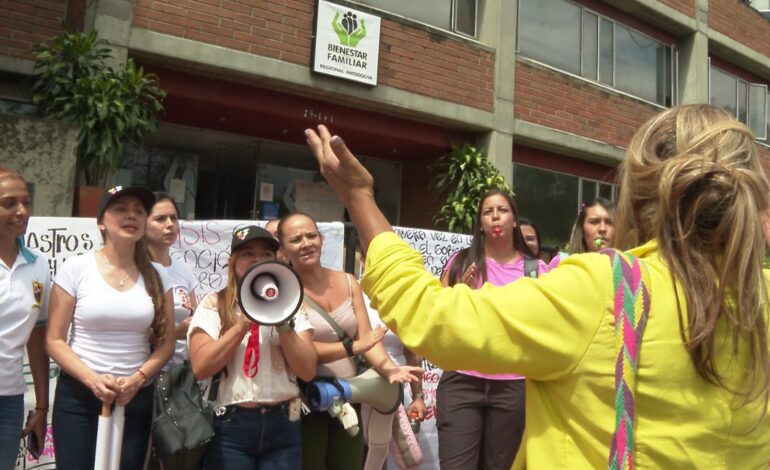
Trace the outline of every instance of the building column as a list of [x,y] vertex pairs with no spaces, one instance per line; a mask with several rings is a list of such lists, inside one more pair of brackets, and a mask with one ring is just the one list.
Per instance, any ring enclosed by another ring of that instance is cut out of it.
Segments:
[[90,5],[86,13],[85,28],[86,33],[96,29],[100,38],[106,40],[112,51],[114,60],[109,65],[113,67],[124,65],[127,61],[128,47],[134,10],[134,0],[96,0]]
[[480,39],[484,42],[493,45],[495,49],[495,69],[494,114],[493,129],[479,137],[477,145],[485,149],[487,157],[500,172],[507,182],[511,184],[513,175],[512,160],[514,117],[514,89],[515,67],[516,58],[515,53],[517,30],[517,23],[516,19],[518,0],[496,0],[486,2],[485,10],[482,18]]
[[708,20],[708,0],[695,0],[695,9],[696,31],[682,39],[679,45],[679,104],[709,103],[709,73]]

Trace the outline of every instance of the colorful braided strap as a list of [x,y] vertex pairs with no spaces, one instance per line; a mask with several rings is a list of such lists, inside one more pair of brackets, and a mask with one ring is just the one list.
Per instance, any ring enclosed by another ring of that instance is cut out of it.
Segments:
[[611,443],[608,464],[609,470],[632,470],[634,466],[634,445],[635,399],[638,362],[642,338],[646,324],[650,307],[649,282],[649,274],[640,260],[629,254],[605,248],[602,252],[610,257],[613,271],[615,329],[617,354],[615,376],[615,428]]

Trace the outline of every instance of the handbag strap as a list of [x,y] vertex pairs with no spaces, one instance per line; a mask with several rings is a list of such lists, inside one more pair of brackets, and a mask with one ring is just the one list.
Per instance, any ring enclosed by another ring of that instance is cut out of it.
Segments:
[[349,356],[353,358],[356,364],[363,364],[365,360],[362,354],[354,354],[352,349],[353,345],[353,340],[327,312],[315,301],[306,294],[303,299],[329,324],[343,344],[344,347]]
[[643,335],[650,310],[649,273],[641,260],[630,254],[611,249],[606,249],[601,252],[610,257],[613,272],[614,298],[615,338],[617,356],[615,364],[615,428],[611,442],[608,463],[609,470],[628,470],[634,468],[635,400],[639,355]]

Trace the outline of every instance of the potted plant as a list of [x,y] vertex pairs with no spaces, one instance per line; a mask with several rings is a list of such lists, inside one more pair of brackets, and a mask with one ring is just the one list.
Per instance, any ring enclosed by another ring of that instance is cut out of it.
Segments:
[[453,145],[450,152],[440,158],[432,167],[433,171],[439,173],[432,179],[432,186],[443,201],[433,220],[435,224],[440,225],[445,224],[450,232],[470,234],[472,230],[473,224],[481,198],[486,192],[496,189],[509,192],[513,195],[513,191],[496,168],[483,154],[482,150],[467,143],[460,147]]
[[[156,75],[146,73],[129,58],[124,66],[114,69],[106,65],[112,58],[111,51],[94,31],[89,34],[66,32],[47,39],[33,49],[36,60],[35,69],[38,73],[33,86],[33,100],[42,114],[48,117],[76,123],[79,129],[77,160],[79,170],[84,175],[87,189],[79,188],[76,194],[76,216],[94,216],[108,179],[118,168],[124,145],[138,145],[157,130],[165,92],[159,87]],[[91,202],[91,208],[81,207],[85,201],[93,201],[94,196],[96,203]]]

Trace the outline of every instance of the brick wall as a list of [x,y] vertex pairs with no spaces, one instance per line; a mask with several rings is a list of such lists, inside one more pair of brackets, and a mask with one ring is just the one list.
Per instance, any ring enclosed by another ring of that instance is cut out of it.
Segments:
[[736,0],[709,0],[708,23],[710,27],[766,56],[770,56],[770,21],[764,18],[754,9]]
[[[314,3],[310,0],[137,0],[133,24],[136,27],[303,65],[310,65]],[[380,84],[491,111],[493,104],[494,72],[494,54],[453,38],[419,29],[405,26],[384,18],[382,23],[379,80]]]
[[521,61],[516,63],[515,92],[515,118],[619,146],[626,147],[632,136],[639,126],[662,109],[609,91],[582,80]]
[[31,47],[46,38],[60,33],[61,29],[59,25],[60,19],[64,18],[66,13],[66,0],[3,0],[0,4],[0,55],[32,60]]
[[693,17],[695,9],[694,4],[694,0],[659,0],[664,4],[688,16]]

